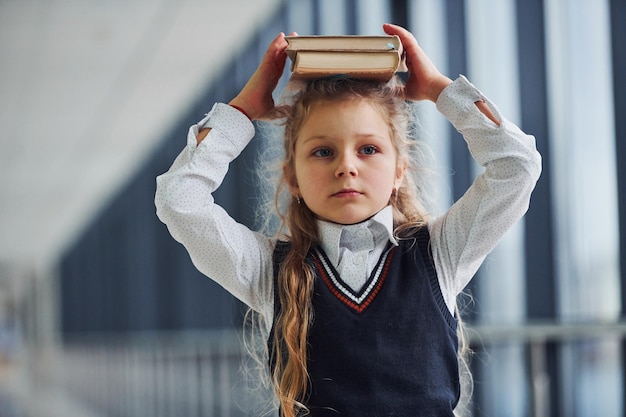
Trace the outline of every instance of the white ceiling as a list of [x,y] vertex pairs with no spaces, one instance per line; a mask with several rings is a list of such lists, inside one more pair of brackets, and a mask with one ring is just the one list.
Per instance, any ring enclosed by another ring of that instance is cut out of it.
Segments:
[[0,263],[45,264],[52,262],[124,180],[140,166],[147,153],[162,139],[163,134],[215,74],[231,59],[238,43],[247,41],[258,25],[275,11],[279,0],[1,0],[0,5]]

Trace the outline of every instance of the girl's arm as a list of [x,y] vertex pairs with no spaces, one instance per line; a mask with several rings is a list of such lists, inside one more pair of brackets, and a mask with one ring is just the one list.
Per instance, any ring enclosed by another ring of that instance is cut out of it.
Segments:
[[184,245],[197,269],[217,282],[247,305],[263,314],[269,327],[273,313],[273,280],[272,263],[273,243],[264,235],[252,231],[235,221],[219,206],[215,204],[212,194],[221,184],[227,172],[230,162],[236,158],[254,136],[254,127],[250,120],[263,117],[273,106],[272,93],[282,73],[286,58],[284,51],[287,45],[281,32],[269,47],[259,67],[243,89],[229,104],[216,104],[211,111],[200,123],[191,127],[188,134],[187,145],[167,172],[157,178],[157,188],[155,199],[158,217],[165,223],[173,237]]
[[[535,138],[522,132],[518,127],[501,116],[497,108],[462,76],[442,92],[437,102],[437,107],[442,114],[447,117],[464,138],[473,157],[484,169],[463,196],[441,217],[434,220],[429,226],[431,233],[433,253],[438,270],[440,283],[449,305],[454,305],[454,298],[469,282],[485,258],[509,229],[525,214],[529,206],[531,193],[541,173],[541,157],[536,149]],[[496,125],[477,108],[475,102],[482,102],[501,123]]]
[[534,137],[525,134],[516,126],[501,117],[496,107],[462,76],[453,82],[447,77],[441,74],[418,44],[412,34],[403,28],[393,25],[384,25],[385,33],[400,36],[406,52],[407,65],[410,73],[405,89],[405,94],[408,100],[430,100],[436,103],[438,108],[464,137],[474,159],[486,169],[474,182],[462,198],[457,201],[444,216],[436,219],[429,225],[433,253],[440,283],[448,307],[453,310],[456,296],[469,282],[487,255],[504,235],[527,211],[531,193],[541,172],[541,158],[536,149]]
[[[230,217],[220,206],[216,205],[212,194],[221,184],[230,164],[245,147],[254,134],[254,128],[251,122],[237,110],[225,104],[216,104],[208,115],[197,125],[191,127],[188,134],[187,145],[167,172],[157,177],[155,203],[159,219],[166,224],[172,237],[183,245],[188,252],[194,265],[198,270],[218,283],[233,295],[252,308],[266,315],[271,313],[271,303],[273,299],[271,258],[273,247],[269,239],[261,234],[253,232]],[[210,132],[198,146],[196,134],[202,125],[211,128]]]

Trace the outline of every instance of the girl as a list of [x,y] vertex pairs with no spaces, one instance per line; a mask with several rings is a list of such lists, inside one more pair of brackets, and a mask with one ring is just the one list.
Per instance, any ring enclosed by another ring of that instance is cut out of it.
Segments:
[[[281,416],[452,416],[460,395],[456,298],[504,233],[524,214],[541,169],[533,138],[502,118],[496,108],[462,76],[453,81],[440,73],[427,57],[411,33],[395,25],[383,25],[386,33],[399,36],[405,49],[410,75],[405,85],[395,80],[383,83],[338,78],[315,80],[303,86],[291,103],[276,107],[271,96],[284,69],[286,42],[282,33],[272,42],[255,74],[229,105],[215,104],[211,112],[188,132],[188,144],[167,173],[157,177],[156,207],[159,218],[167,225],[173,237],[185,246],[197,267],[261,315],[267,332],[268,359]],[[251,120],[280,117],[285,124],[284,159],[276,200],[284,234],[272,239],[236,223],[211,198],[227,172],[228,165],[255,135]],[[409,138],[410,108],[406,101],[430,100],[465,137],[472,155],[485,169],[462,198],[440,217],[430,218],[425,211],[413,154],[417,143]],[[280,208],[281,193],[290,194],[287,203]]]

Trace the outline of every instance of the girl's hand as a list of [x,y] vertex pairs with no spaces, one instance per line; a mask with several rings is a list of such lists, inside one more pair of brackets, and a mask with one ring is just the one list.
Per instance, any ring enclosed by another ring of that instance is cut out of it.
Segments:
[[[238,95],[228,103],[243,112],[252,120],[261,118],[275,107],[272,94],[283,72],[287,57],[285,50],[288,44],[284,37],[285,35],[281,32],[272,42],[269,46],[259,66]],[[209,133],[210,128],[202,128],[196,137],[198,146]]]
[[416,101],[426,99],[436,102],[441,91],[453,81],[439,72],[439,71],[421,48],[412,33],[405,29],[399,26],[390,24],[383,24],[383,30],[389,35],[396,35],[400,37],[406,56],[406,61],[409,72],[409,78],[405,87],[405,94],[407,99]]
[[229,104],[239,108],[252,120],[261,118],[274,108],[274,103],[272,95],[283,72],[287,56],[285,50],[288,46],[285,36],[282,32],[271,42],[258,68],[240,92]]

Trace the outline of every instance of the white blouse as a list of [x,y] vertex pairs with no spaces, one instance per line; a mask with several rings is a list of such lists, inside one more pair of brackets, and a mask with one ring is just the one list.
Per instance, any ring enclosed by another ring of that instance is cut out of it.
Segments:
[[[263,316],[268,331],[272,326],[274,297],[272,258],[275,240],[236,222],[214,201],[212,194],[220,185],[227,172],[229,163],[236,158],[254,136],[254,126],[241,112],[225,104],[217,103],[204,119],[189,129],[187,144],[168,171],[158,177],[155,203],[159,219],[165,223],[173,237],[185,247],[197,269],[221,285],[229,292]],[[434,261],[442,293],[449,310],[453,312],[457,296],[468,283],[486,257],[509,228],[523,216],[528,208],[531,193],[541,172],[541,158],[536,149],[534,137],[523,133],[518,127],[502,117],[496,107],[464,77],[460,77],[442,91],[435,106],[463,136],[473,157],[484,169],[462,197],[442,215],[431,220],[428,224]],[[385,209],[367,223],[366,228],[372,230],[371,237],[360,239],[366,247],[347,247],[356,240],[348,237],[354,227],[320,223],[322,247],[337,270],[342,271],[342,260],[350,256],[365,265],[361,272],[353,273],[344,281],[357,292],[388,243],[397,244],[393,238],[390,211]],[[501,123],[498,127],[477,109],[475,102],[484,100]],[[198,146],[196,136],[202,127],[213,128]]]

